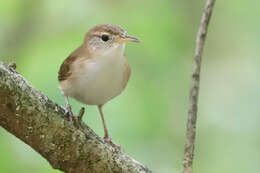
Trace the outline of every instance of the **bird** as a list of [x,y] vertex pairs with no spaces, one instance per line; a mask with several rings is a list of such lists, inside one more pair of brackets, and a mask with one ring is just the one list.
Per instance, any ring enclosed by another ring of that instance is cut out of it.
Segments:
[[125,88],[129,80],[131,73],[131,68],[126,57],[124,56],[125,46],[127,42],[139,42],[141,41],[137,38],[126,34],[126,30],[120,26],[113,24],[100,24],[88,30],[85,36],[83,43],[68,56],[63,62],[60,67],[58,74],[59,87],[65,98],[66,106],[66,110],[69,115],[70,121],[76,117],[72,112],[71,106],[69,103],[69,97],[87,105],[96,105],[100,114],[104,130],[104,141],[112,145],[113,147],[120,148],[120,146],[114,143],[109,135],[105,121],[103,111],[103,105],[120,94]]

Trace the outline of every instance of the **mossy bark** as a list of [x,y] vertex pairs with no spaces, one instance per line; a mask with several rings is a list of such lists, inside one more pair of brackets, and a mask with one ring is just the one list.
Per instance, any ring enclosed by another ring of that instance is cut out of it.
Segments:
[[105,142],[99,137],[85,124],[79,121],[74,121],[74,123],[70,123],[64,109],[37,90],[30,84],[19,74],[9,67],[0,62],[0,125],[5,129],[30,146],[48,160],[52,167],[68,173],[151,173],[152,171],[120,151],[115,149]]

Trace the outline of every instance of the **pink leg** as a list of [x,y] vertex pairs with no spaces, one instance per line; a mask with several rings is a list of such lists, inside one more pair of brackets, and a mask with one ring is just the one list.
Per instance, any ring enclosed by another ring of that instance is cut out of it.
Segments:
[[111,137],[109,136],[107,127],[106,126],[105,119],[104,121],[104,116],[102,110],[102,106],[104,105],[99,105],[98,108],[102,121],[103,126],[104,130],[104,135],[105,133],[104,137],[104,141],[110,144],[115,148],[120,149],[121,147],[121,146],[116,144],[113,142]]
[[70,122],[72,122],[72,118],[76,117],[74,116],[72,111],[71,106],[69,103],[68,96],[65,96],[66,108],[66,109],[69,114],[69,118]]

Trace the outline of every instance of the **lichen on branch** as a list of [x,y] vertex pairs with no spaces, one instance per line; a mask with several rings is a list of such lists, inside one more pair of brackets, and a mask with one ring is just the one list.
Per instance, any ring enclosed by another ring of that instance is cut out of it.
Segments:
[[64,108],[60,106],[36,89],[11,67],[7,67],[0,61],[0,125],[9,132],[30,146],[49,162],[52,167],[68,173],[152,173],[152,171],[120,151],[103,142],[103,140],[94,133],[87,125],[80,121],[69,122]]

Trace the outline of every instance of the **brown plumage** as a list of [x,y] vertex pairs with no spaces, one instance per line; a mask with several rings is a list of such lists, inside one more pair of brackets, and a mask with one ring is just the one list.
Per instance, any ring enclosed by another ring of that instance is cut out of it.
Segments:
[[72,73],[71,68],[71,66],[78,57],[83,54],[88,54],[84,48],[85,47],[81,46],[74,51],[65,59],[60,67],[58,74],[58,78],[59,82],[60,82],[67,79],[71,74]]
[[58,73],[58,79],[60,82],[67,79],[71,74],[70,68],[70,64],[71,64],[75,61],[77,57],[75,56],[69,56],[69,57],[65,59],[65,60],[62,64]]

